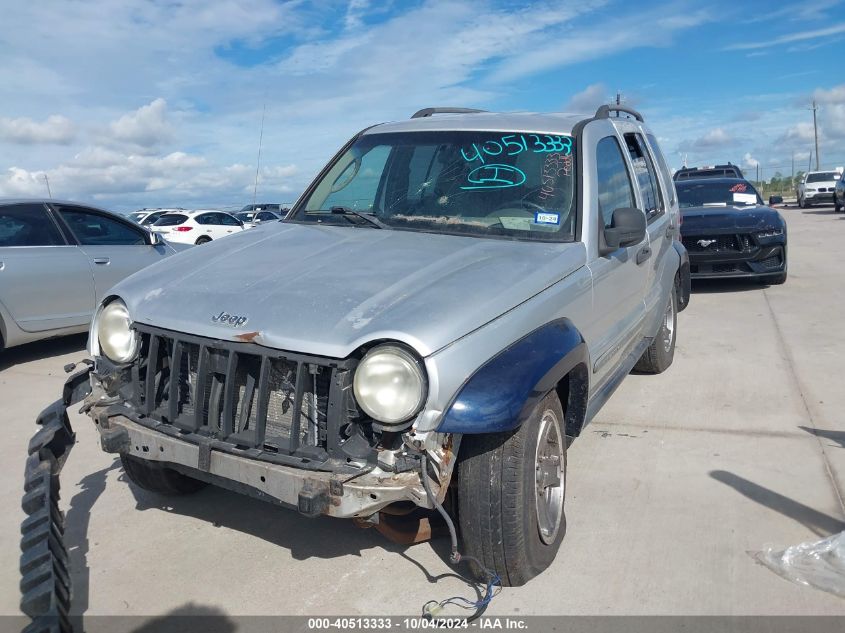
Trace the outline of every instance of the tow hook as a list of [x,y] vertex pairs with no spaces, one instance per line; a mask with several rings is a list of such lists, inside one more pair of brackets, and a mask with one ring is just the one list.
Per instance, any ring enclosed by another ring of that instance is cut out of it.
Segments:
[[64,386],[62,398],[45,409],[38,417],[36,423],[41,427],[29,443],[22,508],[27,516],[21,525],[21,610],[33,621],[24,631],[56,631],[60,633],[70,633],[72,629],[69,614],[72,592],[67,548],[64,542],[65,517],[59,508],[59,474],[76,439],[67,414],[67,408],[79,402],[91,392],[89,374],[91,369],[90,365],[83,370],[69,377]]

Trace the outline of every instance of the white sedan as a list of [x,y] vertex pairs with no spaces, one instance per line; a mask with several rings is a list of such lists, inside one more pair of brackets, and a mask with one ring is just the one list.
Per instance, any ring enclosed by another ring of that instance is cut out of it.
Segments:
[[215,210],[196,210],[190,211],[169,212],[161,216],[149,229],[161,235],[168,241],[187,244],[195,244],[200,245],[227,235],[243,231],[245,228],[242,222],[230,214]]

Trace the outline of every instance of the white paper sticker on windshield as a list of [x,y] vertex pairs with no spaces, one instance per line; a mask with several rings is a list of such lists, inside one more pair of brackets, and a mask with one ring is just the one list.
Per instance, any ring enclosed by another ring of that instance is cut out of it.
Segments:
[[560,216],[558,213],[546,212],[535,212],[535,224],[558,225],[560,222]]
[[746,204],[756,204],[757,200],[756,195],[752,193],[733,193],[733,201],[736,202]]

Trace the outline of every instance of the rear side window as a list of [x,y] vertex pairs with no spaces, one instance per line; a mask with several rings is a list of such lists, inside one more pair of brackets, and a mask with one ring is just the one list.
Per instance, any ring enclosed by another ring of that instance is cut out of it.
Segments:
[[257,217],[258,220],[264,221],[277,219],[277,216],[271,212],[266,211],[258,214]]
[[84,208],[59,206],[58,210],[64,220],[70,227],[80,244],[85,245],[142,245],[146,243],[145,234],[141,231],[120,221]]
[[616,209],[635,206],[633,190],[628,170],[625,163],[619,143],[615,137],[610,136],[602,139],[598,143],[596,153],[598,185],[598,198],[599,210],[605,227],[611,226],[613,213]]
[[183,223],[188,219],[187,216],[180,214],[166,214],[168,215],[163,215],[155,222],[153,226],[174,226],[179,225]]
[[654,166],[645,148],[644,138],[639,134],[629,133],[624,135],[629,154],[639,186],[646,216],[649,220],[663,213],[663,200]]
[[36,204],[19,204],[15,205],[0,206],[0,247],[29,246],[48,246],[65,245],[65,242],[54,222],[43,205]]
[[656,138],[651,134],[647,134],[646,138],[653,154],[657,162],[658,167],[662,176],[664,184],[670,197],[670,204],[674,204],[676,197],[674,185],[670,170],[660,149]]

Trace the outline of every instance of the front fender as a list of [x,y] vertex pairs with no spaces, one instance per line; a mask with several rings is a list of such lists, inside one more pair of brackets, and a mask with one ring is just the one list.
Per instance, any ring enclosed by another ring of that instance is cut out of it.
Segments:
[[581,334],[569,319],[562,318],[547,323],[506,348],[475,371],[460,389],[450,404],[437,431],[445,433],[489,433],[506,431],[518,427],[526,420],[540,400],[557,385],[559,381],[580,363],[588,364],[586,344]]

